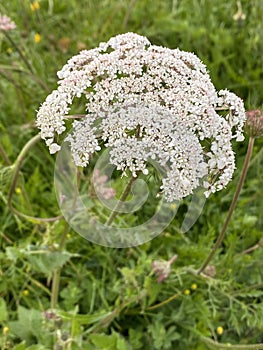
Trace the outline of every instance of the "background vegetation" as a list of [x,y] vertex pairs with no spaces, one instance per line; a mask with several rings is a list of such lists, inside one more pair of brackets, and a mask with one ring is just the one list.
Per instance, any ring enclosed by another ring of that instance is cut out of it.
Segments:
[[[216,89],[228,88],[244,99],[247,109],[262,107],[263,51],[262,0],[241,1],[179,0],[152,1],[144,0],[44,0],[37,2],[26,0],[11,0],[0,4],[0,13],[9,15],[18,27],[8,33],[16,47],[0,31],[0,141],[1,145],[0,170],[0,279],[0,322],[1,326],[0,345],[2,349],[30,350],[53,349],[149,350],[156,349],[201,350],[220,348],[249,349],[248,344],[263,343],[263,247],[262,154],[263,139],[257,139],[247,179],[223,244],[214,259],[207,275],[196,276],[192,271],[200,267],[213,245],[222,225],[232,198],[247,147],[247,141],[234,146],[237,156],[237,168],[234,179],[225,190],[210,197],[198,221],[191,230],[184,234],[179,232],[177,222],[173,222],[162,234],[150,242],[139,247],[120,250],[102,247],[90,243],[68,228],[62,220],[48,222],[19,217],[8,208],[8,197],[16,159],[22,148],[38,132],[34,126],[36,111],[40,104],[56,85],[56,73],[69,58],[83,48],[91,48],[117,34],[131,31],[147,36],[152,43],[194,52],[207,64]],[[60,214],[54,191],[53,174],[55,157],[51,156],[44,144],[40,141],[27,154],[16,185],[12,203],[15,208],[30,216],[46,218]],[[152,268],[152,262],[161,259],[169,260],[175,253],[178,257],[168,278],[159,284]],[[54,300],[54,277],[61,274],[58,301]],[[182,216],[187,209],[188,201],[184,201],[180,209]],[[17,47],[26,59],[27,64],[22,60]]]

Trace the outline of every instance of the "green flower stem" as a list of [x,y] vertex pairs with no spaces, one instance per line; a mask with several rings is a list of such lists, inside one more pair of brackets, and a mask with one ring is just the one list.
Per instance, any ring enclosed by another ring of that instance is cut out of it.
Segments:
[[201,274],[207,266],[213,257],[216,251],[219,247],[222,242],[234,210],[236,206],[237,202],[239,196],[244,183],[244,181],[246,177],[249,165],[249,164],[253,150],[254,142],[255,139],[252,137],[249,138],[249,143],[246,156],[241,174],[239,181],[237,185],[236,191],[232,200],[232,202],[228,211],[228,213],[221,231],[214,246],[209,255],[201,267],[197,272],[197,274]]
[[11,37],[6,31],[3,31],[4,34],[9,41],[18,53],[20,57],[23,61],[31,73],[34,74],[34,73],[33,69],[31,65],[25,56],[22,52],[19,47]]
[[129,194],[133,183],[137,178],[138,178],[139,174],[138,172],[136,177],[134,177],[132,176],[126,186],[121,196],[111,214],[107,220],[105,224],[106,226],[110,226],[119,212],[119,210],[123,204],[123,203]]
[[61,219],[62,217],[61,215],[56,217],[48,218],[40,218],[27,215],[23,213],[22,213],[12,206],[12,198],[15,191],[16,186],[18,179],[20,169],[27,153],[40,139],[40,135],[36,135],[28,141],[26,145],[23,148],[17,158],[13,166],[13,171],[14,171],[11,184],[10,187],[8,197],[8,206],[11,211],[15,214],[23,218],[33,222],[51,222],[56,221]]
[[241,345],[232,345],[229,343],[221,344],[209,338],[205,337],[201,337],[201,340],[207,344],[212,346],[213,349],[217,348],[220,349],[240,350],[262,350],[263,348],[263,343],[251,345],[247,344]]
[[[59,292],[60,282],[61,269],[60,267],[56,269],[55,269],[53,273],[52,281],[51,300],[51,308],[54,309],[56,308],[58,300],[58,296]],[[63,233],[61,237],[60,243],[58,249],[59,252],[63,251],[63,250],[65,246],[67,233],[68,233],[68,226],[66,222],[65,224],[65,228]]]

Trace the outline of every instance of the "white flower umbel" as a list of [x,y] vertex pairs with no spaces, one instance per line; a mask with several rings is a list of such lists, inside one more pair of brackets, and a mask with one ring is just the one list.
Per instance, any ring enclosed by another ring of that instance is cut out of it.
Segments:
[[206,186],[206,195],[224,188],[231,179],[235,166],[235,161],[231,143],[233,138],[240,142],[243,138],[242,132],[246,116],[242,100],[232,93],[225,90],[217,92],[211,81],[204,65],[195,54],[152,45],[146,38],[133,33],[128,33],[111,38],[107,43],[101,43],[98,48],[83,51],[71,58],[58,74],[60,87],[49,95],[39,110],[37,116],[37,125],[52,154],[60,148],[53,139],[65,131],[65,121],[75,97],[86,96],[85,114],[82,119],[73,121],[73,132],[66,138],[70,143],[74,160],[77,166],[86,166],[93,153],[100,150],[101,143],[110,148],[111,162],[125,174],[128,169],[135,177],[138,172],[148,173],[147,166],[150,158],[159,162],[167,171],[161,188],[168,202],[182,198],[193,192],[198,185]]

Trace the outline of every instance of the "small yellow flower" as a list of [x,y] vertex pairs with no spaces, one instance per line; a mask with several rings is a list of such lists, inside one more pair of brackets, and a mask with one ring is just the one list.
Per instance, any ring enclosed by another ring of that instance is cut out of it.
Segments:
[[224,331],[223,327],[219,326],[218,328],[217,326],[217,333],[218,335],[222,335]]
[[40,9],[40,5],[38,1],[34,1],[34,2],[30,4],[31,11],[33,12]]
[[13,51],[14,50],[10,47],[9,46],[6,50],[6,52],[10,55]]
[[191,285],[191,288],[192,290],[196,290],[198,286],[196,285],[198,284],[194,283]]
[[39,33],[36,33],[34,37],[35,43],[39,43],[41,41],[41,37]]
[[22,293],[26,298],[29,294],[29,291],[26,289],[25,290],[24,289]]
[[188,289],[187,288],[184,292],[184,293],[186,296],[190,295],[191,291]]
[[170,205],[171,209],[176,209],[177,207],[177,205],[173,203]]
[[65,236],[69,239],[71,238],[71,234],[69,233]]
[[21,192],[22,192],[20,187],[19,187],[15,188],[16,195],[17,194],[21,194]]
[[9,333],[9,327],[5,326],[4,328],[3,326],[3,334],[5,335]]

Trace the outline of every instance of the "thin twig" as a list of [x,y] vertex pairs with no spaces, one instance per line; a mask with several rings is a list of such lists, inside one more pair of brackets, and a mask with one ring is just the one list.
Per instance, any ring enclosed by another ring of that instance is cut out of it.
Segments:
[[231,345],[230,343],[222,344],[218,343],[211,339],[206,337],[201,337],[201,340],[207,344],[213,346],[213,350],[215,348],[221,349],[240,350],[262,350],[263,348],[263,343],[256,344],[252,345],[247,344],[243,345]]
[[12,164],[8,156],[3,147],[1,143],[0,144],[0,153],[2,157],[7,165],[11,165]]
[[25,56],[22,52],[19,47],[11,37],[5,30],[4,32],[3,32],[6,37],[10,42],[12,45],[17,51],[20,57],[23,61],[31,73],[34,74],[34,73],[33,69],[31,65]]
[[55,217],[47,218],[41,218],[27,215],[19,211],[15,208],[13,207],[12,202],[12,198],[14,194],[16,186],[18,179],[20,169],[24,160],[26,154],[31,147],[37,143],[40,139],[40,135],[37,135],[30,139],[27,143],[23,148],[17,158],[14,164],[14,171],[12,180],[9,191],[8,198],[8,206],[11,211],[15,214],[30,221],[37,222],[52,222],[60,220],[64,216],[60,215]]
[[245,255],[246,254],[250,253],[263,246],[263,238],[262,238],[257,242],[259,243],[257,243],[251,247],[237,254],[237,256]]

